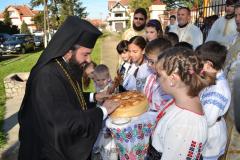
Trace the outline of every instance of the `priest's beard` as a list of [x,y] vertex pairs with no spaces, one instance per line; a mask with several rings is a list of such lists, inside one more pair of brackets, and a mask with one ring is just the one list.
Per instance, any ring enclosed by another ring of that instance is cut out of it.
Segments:
[[83,69],[84,67],[87,63],[88,62],[84,62],[80,64],[78,63],[75,57],[75,54],[72,54],[74,55],[70,58],[69,63],[68,62],[71,72],[72,76],[77,80],[81,82],[81,78],[83,73]]
[[133,29],[137,31],[140,31],[144,29],[145,28],[145,24],[144,24],[140,26],[136,26],[133,22]]

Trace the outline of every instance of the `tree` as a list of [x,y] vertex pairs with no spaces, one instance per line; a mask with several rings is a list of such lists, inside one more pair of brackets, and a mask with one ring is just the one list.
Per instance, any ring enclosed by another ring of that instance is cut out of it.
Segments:
[[203,4],[203,0],[163,0],[163,2],[167,5],[167,9],[172,9],[177,8],[182,6],[192,8],[194,6],[198,6],[199,4]]
[[9,34],[16,34],[20,33],[20,31],[18,27],[19,26],[13,25],[11,27],[11,33]]
[[[47,19],[49,26],[54,27],[52,28],[57,29],[59,25],[61,25],[68,15],[69,16],[75,15],[81,18],[87,18],[85,17],[89,14],[86,11],[86,7],[84,7],[82,6],[82,2],[79,1],[81,0],[45,0],[47,5]],[[44,5],[44,0],[31,0],[31,5],[33,8],[42,5]]]
[[12,25],[12,24],[9,13],[7,10],[7,8],[5,9],[3,15],[4,13],[4,21],[3,22],[7,25],[9,26]]
[[25,22],[24,20],[21,26],[21,31],[20,29],[21,33],[26,34],[30,34],[30,32],[26,23]]
[[73,16],[73,15],[77,16],[81,18],[87,18],[85,17],[89,14],[85,11],[86,9],[86,7],[82,7],[82,2],[81,2],[78,0],[62,0],[61,4],[60,13],[60,19],[61,23],[65,20],[67,16]]
[[39,31],[43,30],[44,24],[43,23],[44,19],[44,15],[43,11],[41,11],[33,17],[33,20],[36,25],[38,31]]
[[152,3],[153,0],[130,0],[129,4],[132,11],[136,10],[136,9],[141,7],[142,8],[146,9],[147,13],[149,9],[148,8]]
[[86,11],[86,7],[82,7],[82,2],[78,2],[73,6],[75,6],[74,9],[74,15],[75,15],[81,18],[86,18],[88,14]]

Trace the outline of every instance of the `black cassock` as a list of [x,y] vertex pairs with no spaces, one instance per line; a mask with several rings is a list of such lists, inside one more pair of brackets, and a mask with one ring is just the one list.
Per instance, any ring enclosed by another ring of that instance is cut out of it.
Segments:
[[74,75],[69,66],[62,58],[67,53],[71,50],[73,46],[77,44],[87,48],[93,48],[97,39],[102,33],[95,27],[87,21],[79,19],[79,17],[73,16],[69,16],[66,20],[54,35],[46,48],[41,55],[37,63],[31,71],[30,76],[27,82],[25,95],[21,107],[19,111],[18,118],[20,126],[19,136],[20,144],[19,155],[18,160],[86,160],[89,156],[102,124],[103,118],[103,114],[101,109],[95,107],[95,105],[88,102],[89,98],[89,94],[80,94],[81,91],[74,78]]
[[[100,108],[95,108],[94,104],[87,103],[88,109],[84,110],[81,108],[83,104],[80,103],[67,77],[59,65],[53,60],[42,68],[32,79],[29,83],[31,88],[26,94],[21,108],[19,112],[20,134],[19,133],[20,144],[19,159],[24,160],[76,160],[87,159],[89,156],[102,124],[103,114]],[[67,69],[65,62],[60,61],[64,68]],[[89,94],[85,93],[84,95],[86,100],[89,98]],[[88,108],[91,106],[94,108]]]

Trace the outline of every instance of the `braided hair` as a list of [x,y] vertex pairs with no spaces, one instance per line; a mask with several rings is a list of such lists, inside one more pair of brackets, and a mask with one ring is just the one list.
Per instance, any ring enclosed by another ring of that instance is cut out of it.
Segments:
[[172,48],[165,50],[158,58],[158,62],[163,62],[162,64],[162,68],[166,71],[167,75],[172,75],[170,74],[174,73],[178,74],[180,78],[184,83],[185,85],[189,86],[189,88],[188,95],[193,97],[198,96],[199,92],[204,88],[211,85],[215,84],[215,79],[216,75],[208,73],[203,70],[204,63],[203,62],[192,50],[182,47],[172,47]]

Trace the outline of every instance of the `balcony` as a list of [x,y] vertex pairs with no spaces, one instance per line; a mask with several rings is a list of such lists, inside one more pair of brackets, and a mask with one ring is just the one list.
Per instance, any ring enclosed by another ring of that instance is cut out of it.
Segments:
[[107,21],[121,21],[130,20],[130,17],[111,17],[107,18]]

